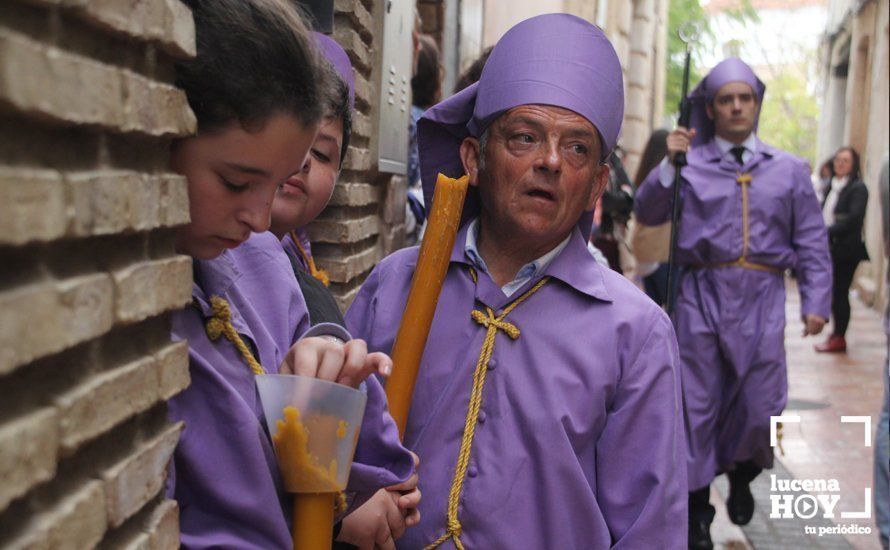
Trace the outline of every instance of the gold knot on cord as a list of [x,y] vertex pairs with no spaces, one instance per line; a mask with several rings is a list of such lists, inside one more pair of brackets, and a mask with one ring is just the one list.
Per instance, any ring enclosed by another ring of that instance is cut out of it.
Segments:
[[494,327],[501,330],[508,335],[511,339],[516,340],[520,335],[520,329],[513,324],[495,317],[493,311],[489,308],[486,307],[486,312],[484,313],[478,310],[474,310],[470,313],[473,320],[487,328]]
[[215,295],[210,298],[210,302],[212,314],[210,318],[205,321],[205,330],[210,340],[213,341],[219,340],[220,336],[225,336],[227,340],[233,343],[251,370],[256,375],[260,375],[265,374],[265,371],[241,337],[231,322],[231,312],[229,303],[222,297]]

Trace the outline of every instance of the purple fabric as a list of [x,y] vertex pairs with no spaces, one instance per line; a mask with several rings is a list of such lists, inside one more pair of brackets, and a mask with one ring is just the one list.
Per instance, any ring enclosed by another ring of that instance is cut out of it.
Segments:
[[[418,122],[418,139],[425,204],[431,205],[436,179],[439,172],[451,177],[460,177],[464,171],[459,155],[459,146],[467,136],[479,137],[495,119],[509,109],[522,105],[539,104],[562,107],[573,111],[584,117],[596,127],[602,140],[601,160],[606,159],[618,140],[624,109],[623,78],[620,63],[614,49],[600,28],[576,16],[565,14],[547,14],[525,20],[511,28],[495,45],[478,82],[428,110]],[[479,209],[475,190],[469,190],[464,210],[464,220],[475,217]],[[585,213],[579,223],[583,234],[589,234],[592,223],[592,213]]]
[[[294,340],[309,329],[308,314],[291,267],[277,239],[269,233],[254,235],[246,243],[212,261],[195,261],[194,305],[173,314],[173,339],[189,341],[191,385],[168,402],[170,418],[187,422],[174,456],[166,494],[179,502],[182,545],[186,548],[291,548],[290,499],[283,491],[280,476],[251,371],[232,343],[222,338],[212,343],[205,334],[204,321],[210,314],[209,298],[216,294],[229,300],[233,325],[257,355],[262,366],[274,374]],[[408,478],[414,468],[411,457],[399,442],[396,426],[387,412],[382,388],[376,380],[367,381],[368,400],[347,490],[357,494],[356,501],[364,500],[380,488]]]
[[[579,230],[573,232],[566,247],[542,273],[553,278],[506,318],[522,331],[517,341],[498,332],[483,392],[482,405],[460,504],[461,540],[467,548],[687,548],[686,448],[681,411],[678,351],[670,322],[660,309],[627,280],[595,263]],[[396,543],[399,548],[420,549],[444,533],[448,496],[463,431],[474,371],[486,332],[469,314],[484,304],[497,311],[511,302],[485,271],[478,270],[478,284],[470,276],[471,259],[465,254],[466,225],[457,238],[420,368],[404,443],[420,455],[421,522]],[[364,283],[346,316],[351,333],[366,339],[371,350],[391,351],[417,261],[418,248],[400,250],[380,263]],[[514,299],[539,280],[539,276],[514,294]]]
[[[710,141],[714,135],[714,122],[707,117],[706,106],[713,100],[720,88],[732,82],[740,82],[750,85],[757,97],[758,102],[762,105],[765,92],[765,85],[747,64],[737,57],[731,57],[719,62],[688,96],[691,103],[690,127],[697,129],[697,134],[692,142],[693,146],[702,145]],[[759,120],[759,110],[756,118]],[[757,125],[755,121],[755,132]]]
[[[783,275],[734,267],[710,269],[688,269],[681,278],[674,320],[682,359],[683,384],[690,455],[688,463],[690,491],[709,485],[717,473],[731,469],[734,463],[752,459],[762,467],[772,467],[772,450],[769,446],[769,416],[779,414],[785,406],[787,388],[784,340],[785,312],[785,291]],[[795,268],[801,298],[801,315],[814,314],[829,318],[832,272],[826,230],[804,161],[757,141],[757,151],[742,170],[752,175],[749,194],[749,260],[781,269]],[[683,168],[682,205],[676,254],[679,265],[691,266],[736,260],[742,255],[743,241],[741,188],[736,182],[739,166],[728,156],[724,158],[714,141],[690,149],[687,166]],[[642,223],[655,226],[670,219],[673,190],[659,184],[657,167],[637,190],[635,212]]]
[[325,58],[334,68],[346,84],[349,91],[349,106],[351,110],[354,106],[355,89],[353,68],[346,52],[333,38],[318,32],[313,32],[318,47]]

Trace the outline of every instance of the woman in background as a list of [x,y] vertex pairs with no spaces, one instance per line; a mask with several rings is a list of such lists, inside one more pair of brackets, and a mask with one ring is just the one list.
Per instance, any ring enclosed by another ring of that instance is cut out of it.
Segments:
[[838,150],[833,159],[832,166],[832,177],[826,189],[822,207],[824,221],[827,228],[833,269],[832,305],[833,331],[824,343],[816,345],[816,350],[820,352],[846,352],[845,337],[850,318],[849,293],[855,271],[860,261],[869,259],[862,237],[862,230],[868,199],[868,191],[865,183],[861,180],[860,157],[852,147],[846,146]]

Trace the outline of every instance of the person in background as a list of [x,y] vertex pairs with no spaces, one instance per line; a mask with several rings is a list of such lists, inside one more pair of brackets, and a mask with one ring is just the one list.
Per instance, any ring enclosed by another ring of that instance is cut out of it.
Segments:
[[[631,250],[638,262],[636,274],[641,277],[646,294],[658,304],[663,306],[667,301],[668,260],[670,243],[670,222],[655,226],[648,226],[635,219],[631,237]],[[639,188],[649,173],[660,164],[667,154],[667,142],[668,130],[658,129],[652,133],[644,149],[634,180],[635,186]]]
[[453,93],[456,94],[479,80],[486,62],[491,54],[493,47],[487,47],[479,56],[460,76],[454,87]]
[[832,159],[828,159],[820,165],[818,172],[811,172],[811,179],[815,193],[820,203],[820,204],[824,201],[826,188],[830,185],[830,181],[833,175]]
[[623,166],[623,150],[617,146],[609,157],[610,175],[609,183],[597,205],[597,223],[594,229],[591,241],[595,248],[601,251],[611,268],[618,273],[623,274],[634,270],[634,261],[631,255],[627,236],[628,224],[633,211],[633,185]]
[[860,261],[868,260],[868,254],[862,238],[862,232],[868,199],[868,190],[861,178],[860,159],[858,153],[851,147],[842,147],[835,155],[832,162],[832,177],[825,191],[825,198],[822,205],[823,218],[828,231],[828,236],[833,268],[832,305],[833,330],[825,342],[815,345],[817,352],[845,352],[847,347],[845,338],[850,318],[849,294],[855,272]]
[[417,121],[426,110],[441,100],[442,67],[439,58],[439,50],[434,38],[428,35],[419,35],[417,60],[414,75],[411,80],[412,94],[412,105],[410,113],[408,179],[406,218],[406,229],[407,245],[413,245],[421,240],[426,219],[422,190],[420,186],[420,169],[417,142]]
[[[755,502],[749,484],[766,468],[772,468],[774,457],[770,441],[770,417],[781,414],[787,401],[787,370],[784,344],[785,312],[785,270],[795,266],[806,336],[820,333],[827,319],[830,306],[831,265],[825,228],[811,184],[807,162],[762,142],[756,131],[766,87],[747,64],[735,56],[718,63],[687,98],[692,104],[690,128],[678,127],[667,136],[670,159],[680,152],[687,153],[688,164],[682,169],[676,259],[684,271],[679,282],[673,320],[681,353],[684,402],[688,442],[689,514],[689,548],[712,549],[710,529],[716,510],[709,503],[711,481],[718,475],[726,472],[730,485],[727,510],[731,522],[743,526],[752,520]],[[655,226],[672,219],[675,170],[665,158],[637,190],[635,214],[641,222]]]
[[187,179],[191,222],[174,230],[175,251],[193,258],[194,280],[191,305],[172,315],[172,339],[188,342],[190,385],[167,403],[170,418],[186,423],[169,468],[166,495],[178,501],[181,543],[184,548],[291,548],[291,497],[285,493],[269,431],[256,390],[255,377],[282,372],[297,373],[356,387],[364,385],[369,396],[347,489],[354,503],[365,501],[384,487],[415,481],[413,456],[399,444],[396,427],[386,413],[385,396],[373,373],[389,374],[393,362],[383,354],[369,354],[362,340],[351,340],[344,328],[328,324],[310,328],[304,300],[286,258],[269,229],[270,209],[277,187],[299,170],[318,130],[327,83],[307,28],[290,4],[281,0],[218,0],[188,2],[195,21],[197,57],[176,63],[176,85],[184,90],[197,120],[197,135],[175,141],[171,146],[170,167]]

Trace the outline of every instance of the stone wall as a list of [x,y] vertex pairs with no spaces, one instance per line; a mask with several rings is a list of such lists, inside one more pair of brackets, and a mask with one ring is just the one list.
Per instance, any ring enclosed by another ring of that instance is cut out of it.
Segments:
[[0,394],[0,548],[88,548],[98,545],[172,549],[178,545],[178,513],[176,503],[162,499],[165,469],[182,427],[167,422],[165,401],[189,384],[186,345],[169,341],[169,312],[189,302],[191,291],[191,259],[174,254],[172,227],[188,222],[186,181],[167,171],[170,139],[192,133],[196,124],[183,93],[172,85],[174,60],[194,54],[194,28],[190,11],[176,0],[117,1],[35,0],[28,2],[6,1],[0,13]]
[[642,153],[652,131],[661,126],[662,122],[664,87],[666,68],[666,33],[668,0],[614,0],[609,2],[605,30],[619,55],[624,73],[625,97],[625,109],[621,135],[619,143],[625,151],[624,166],[629,176],[633,179]]

